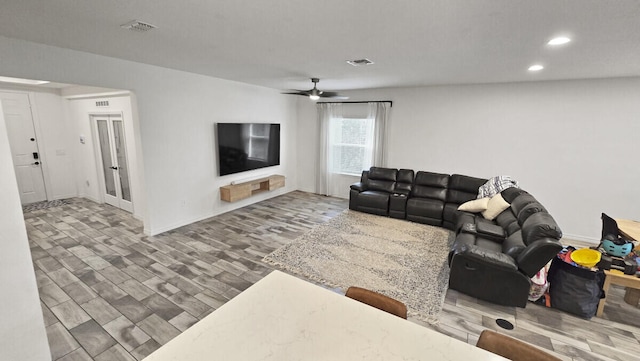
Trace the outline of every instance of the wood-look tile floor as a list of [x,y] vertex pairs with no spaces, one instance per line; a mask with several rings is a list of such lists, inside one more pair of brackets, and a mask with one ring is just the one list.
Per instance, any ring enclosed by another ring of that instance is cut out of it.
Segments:
[[[152,237],[143,235],[141,222],[121,210],[82,199],[73,199],[66,205],[26,212],[25,217],[43,312],[53,360],[140,360],[272,271],[270,267],[262,262],[262,257],[343,211],[348,201],[296,191]],[[494,329],[546,349],[565,360],[640,360],[640,310],[623,302],[623,289],[612,286],[603,318],[581,319],[559,311],[532,304],[523,309],[493,305],[454,291],[448,290],[438,326],[426,326],[474,345],[482,329]],[[517,326],[511,331],[502,330],[495,323],[496,318],[505,318]]]

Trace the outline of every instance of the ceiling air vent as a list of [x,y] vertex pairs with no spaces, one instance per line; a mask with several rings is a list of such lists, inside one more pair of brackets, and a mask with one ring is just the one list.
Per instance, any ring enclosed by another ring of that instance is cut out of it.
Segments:
[[103,101],[96,101],[96,107],[109,107],[109,101],[107,100]]
[[157,28],[156,26],[151,24],[136,20],[131,21],[131,22],[121,25],[122,28],[134,31],[140,32],[144,32]]
[[365,59],[349,60],[348,59],[347,63],[354,66],[361,66],[374,64],[374,62],[368,59],[364,58]]

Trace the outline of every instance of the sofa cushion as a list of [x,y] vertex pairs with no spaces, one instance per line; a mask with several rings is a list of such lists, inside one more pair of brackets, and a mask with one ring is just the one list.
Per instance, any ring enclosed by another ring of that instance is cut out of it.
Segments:
[[463,213],[457,210],[457,204],[449,203],[445,203],[445,207],[444,205],[442,220],[449,222],[448,227],[449,225],[448,229],[454,226],[457,219],[459,213]]
[[366,188],[368,190],[385,192],[390,193],[394,193],[395,187],[396,187],[397,169],[376,167],[371,167],[367,175]]
[[527,193],[526,194],[522,194],[515,198],[511,203],[511,207],[513,211],[513,214],[517,217],[522,209],[527,205],[531,203],[538,202],[533,196]]
[[501,243],[491,239],[483,237],[483,235],[477,234],[476,236],[476,240],[475,242],[476,246],[486,251],[489,251],[497,253],[502,253],[502,245]]
[[472,177],[464,175],[456,174],[450,175],[449,184],[449,188],[463,191],[471,193],[477,193],[479,187],[486,183],[487,179],[481,178]]
[[417,172],[411,194],[412,197],[428,198],[440,200],[444,202],[446,199],[449,175],[429,172],[420,171]]
[[448,188],[447,195],[447,202],[461,204],[473,199],[477,199],[478,188],[486,182],[486,179],[471,177],[463,175],[455,174],[450,176],[447,188]]
[[420,171],[416,173],[415,182],[416,185],[427,186],[439,188],[447,188],[450,175],[446,174],[436,173],[430,172]]
[[547,212],[545,208],[538,202],[532,202],[523,207],[519,212],[517,218],[519,224],[524,224],[527,219],[533,214],[539,212]]
[[421,198],[434,199],[444,202],[446,198],[446,189],[442,188],[438,188],[415,185],[412,188],[411,197],[417,198]]
[[409,198],[407,202],[407,215],[410,215],[437,219],[441,220],[444,206],[444,202],[439,200],[434,199],[418,198]]
[[406,183],[412,184],[414,180],[414,171],[410,169],[400,169],[397,174],[397,178],[396,180],[397,182]]
[[375,167],[371,167],[369,171],[368,178],[370,179],[383,180],[395,182],[397,179],[397,175],[398,169],[389,168]]
[[518,256],[526,247],[522,238],[522,234],[520,230],[518,230],[504,240],[502,244],[502,252],[514,258],[515,260]]
[[488,208],[482,212],[483,217],[489,220],[495,219],[496,217],[510,206],[502,197],[500,194],[497,194],[491,198],[488,203]]
[[470,223],[475,224],[475,220],[478,219],[483,219],[480,217],[478,217],[474,214],[468,212],[462,211],[457,211],[456,213],[455,226],[453,230],[457,232],[458,232],[465,223]]
[[371,208],[388,209],[389,198],[390,194],[385,192],[375,191],[368,190],[368,191],[361,192],[358,196],[358,204],[362,207]]
[[360,182],[366,187],[368,184],[369,174],[369,170],[363,170],[361,177],[361,178]]
[[558,240],[562,237],[562,232],[553,218],[548,212],[537,212],[528,217],[522,226],[522,235],[524,243],[528,246],[537,240],[543,238],[550,238]]
[[392,181],[381,180],[373,179],[370,178],[368,182],[367,189],[372,191],[376,191],[390,193],[394,193],[396,182]]
[[[494,268],[506,270],[516,271],[518,267],[513,258],[501,252],[501,245],[491,241],[476,237],[471,234],[462,234],[458,236],[467,242],[459,242],[458,238],[451,249],[450,260],[451,269],[453,272],[455,259],[458,258],[462,259],[464,258],[475,259],[481,264],[489,264]],[[474,239],[474,244],[471,244],[470,239]],[[472,266],[470,270],[474,271]]]
[[527,194],[529,193],[520,188],[513,187],[509,187],[501,192],[502,195],[505,200],[506,201],[511,204],[515,198],[522,194]]
[[409,169],[400,169],[397,174],[397,178],[394,192],[402,194],[409,195],[411,191],[414,178],[414,171]]
[[457,209],[463,211],[465,211],[473,213],[477,213],[485,211],[488,207],[488,203],[490,198],[486,197],[487,198],[476,199],[469,201],[466,202],[460,205]]
[[497,224],[501,226],[506,232],[508,236],[514,233],[515,231],[520,230],[520,226],[518,223],[517,219],[509,207],[508,209],[504,211],[497,216],[495,220]]

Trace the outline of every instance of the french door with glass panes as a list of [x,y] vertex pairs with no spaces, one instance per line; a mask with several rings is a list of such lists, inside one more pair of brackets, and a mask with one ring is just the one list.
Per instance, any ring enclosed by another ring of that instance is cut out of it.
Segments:
[[99,166],[102,170],[104,199],[105,203],[118,207],[129,212],[133,212],[126,148],[123,119],[121,115],[93,115],[92,117],[95,123],[100,162]]

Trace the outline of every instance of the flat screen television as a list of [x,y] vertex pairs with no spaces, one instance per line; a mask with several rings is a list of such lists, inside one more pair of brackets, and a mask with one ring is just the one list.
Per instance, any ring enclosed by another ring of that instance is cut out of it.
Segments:
[[218,167],[220,176],[252,170],[281,164],[280,163],[280,124],[258,123],[217,123]]

